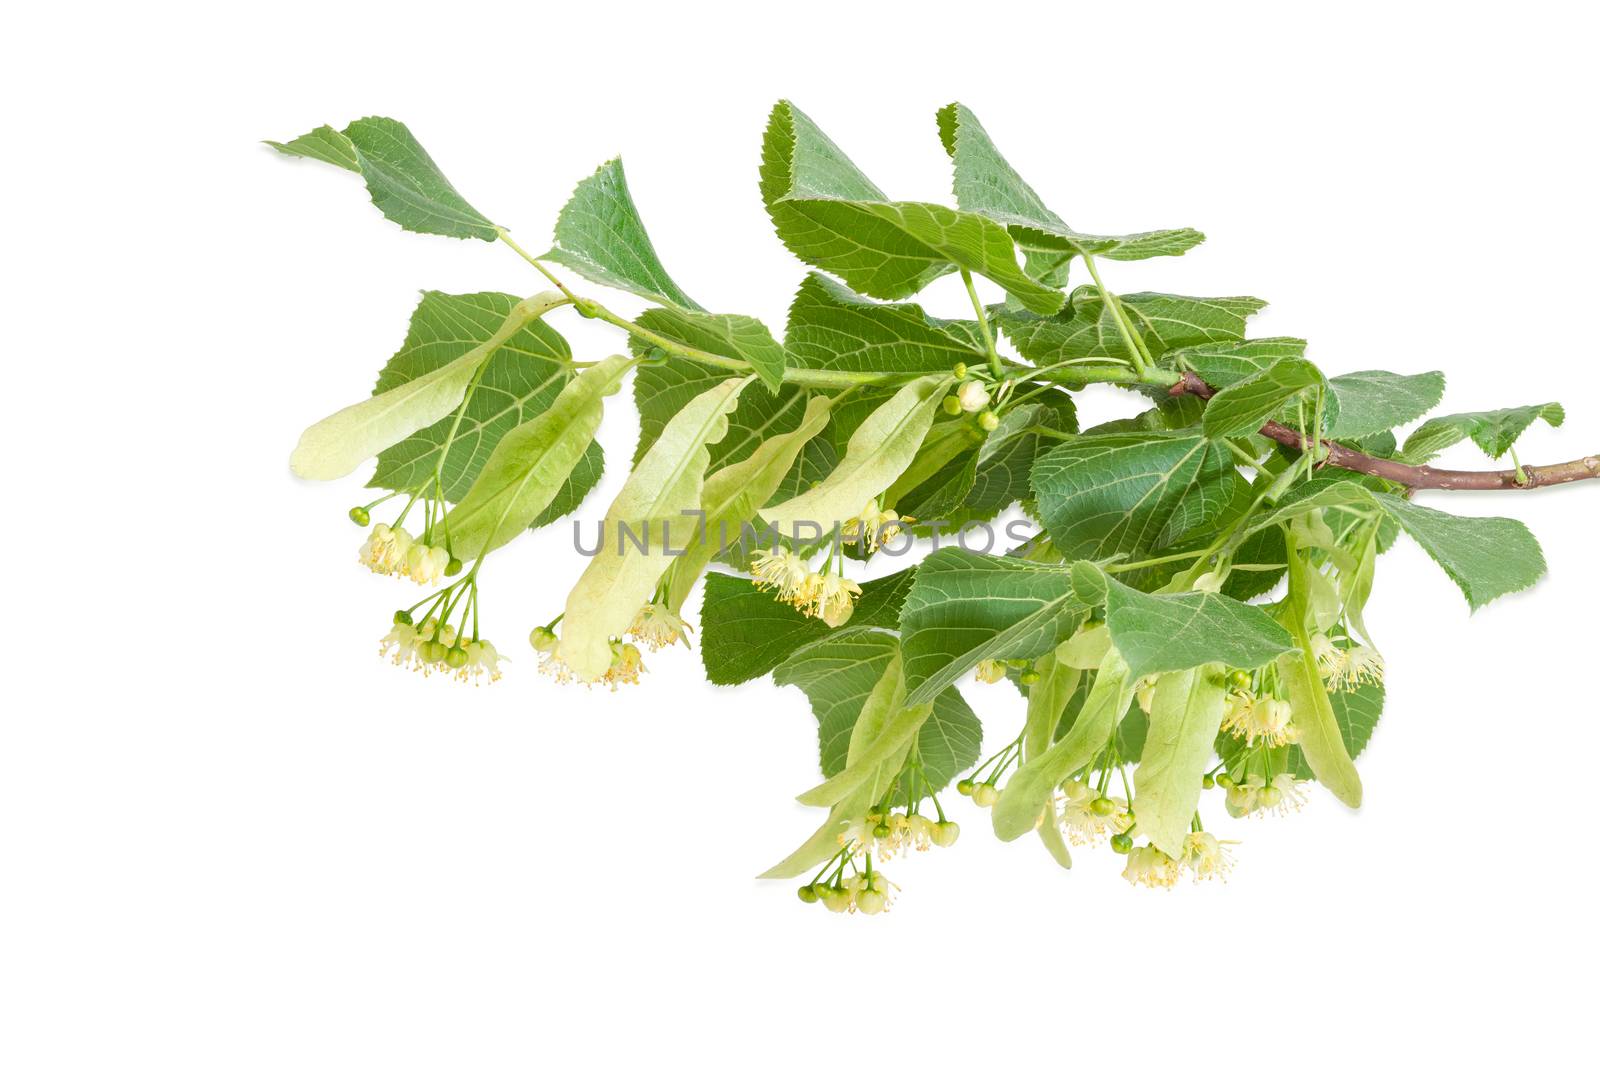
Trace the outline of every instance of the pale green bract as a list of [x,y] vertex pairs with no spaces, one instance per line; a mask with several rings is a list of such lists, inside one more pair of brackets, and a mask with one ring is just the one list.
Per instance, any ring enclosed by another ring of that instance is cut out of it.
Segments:
[[613,356],[573,378],[544,413],[503,436],[465,497],[450,513],[445,524],[449,537],[434,537],[436,543],[447,543],[455,557],[471,559],[510,542],[542,513],[558,493],[591,444],[603,416],[603,398],[616,392],[631,363],[625,356]]
[[909,382],[865,419],[850,438],[845,455],[834,470],[819,485],[785,502],[760,510],[760,517],[783,534],[799,536],[795,524],[813,524],[818,535],[857,516],[867,504],[886,489],[912,463],[953,380],[948,375],[930,375]]
[[460,404],[472,379],[484,362],[503,344],[550,309],[566,302],[558,293],[542,293],[517,303],[494,334],[486,341],[441,368],[345,408],[306,429],[290,458],[291,469],[300,477],[316,480],[333,480],[351,473],[362,461],[448,415]]
[[607,512],[603,524],[605,539],[568,597],[558,655],[579,679],[592,680],[606,673],[612,662],[611,640],[625,633],[672,561],[673,545],[679,552],[694,534],[696,522],[692,512],[700,510],[704,476],[709,460],[706,448],[726,433],[728,415],[736,406],[739,392],[755,378],[724,381],[696,398],[669,423],[657,442],[638,464]]
[[1202,777],[1213,758],[1212,745],[1222,721],[1226,705],[1225,671],[1220,665],[1208,664],[1162,675],[1154,689],[1148,730],[1140,762],[1134,774],[1132,810],[1136,823],[1154,845],[1170,856],[1180,855],[1202,790]]

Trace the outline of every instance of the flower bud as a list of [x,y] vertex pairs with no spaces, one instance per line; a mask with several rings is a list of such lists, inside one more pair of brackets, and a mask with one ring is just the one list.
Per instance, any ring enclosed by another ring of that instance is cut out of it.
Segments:
[[557,636],[549,627],[540,626],[534,628],[529,634],[529,642],[535,651],[542,654],[554,651],[559,642]]
[[985,410],[979,416],[978,423],[981,429],[985,432],[992,432],[999,427],[999,417],[991,410]]
[[445,646],[437,641],[431,640],[422,644],[420,648],[421,658],[428,663],[437,663],[444,659],[446,654]]
[[835,913],[843,913],[847,911],[851,903],[851,893],[841,888],[825,885],[817,885],[816,892],[818,897],[829,911]]
[[802,902],[809,903],[816,903],[819,899],[815,886],[807,884],[799,887],[797,893],[798,897]]
[[990,783],[983,783],[976,786],[973,791],[973,799],[978,806],[987,808],[992,807],[997,803],[1000,795],[1000,790]]
[[1231,687],[1240,690],[1248,690],[1251,686],[1251,674],[1245,670],[1235,669],[1228,676],[1228,680]]
[[408,611],[402,610],[397,610],[393,616],[393,622],[397,625],[412,625],[413,621],[412,617]]
[[1110,839],[1110,844],[1113,851],[1118,854],[1127,854],[1131,852],[1133,845],[1133,840],[1130,834],[1126,833],[1114,834]]
[[1210,774],[1205,774],[1202,779],[1202,788],[1206,790],[1210,790],[1215,788],[1217,783],[1216,778]]
[[961,414],[961,406],[959,400],[953,395],[946,395],[942,400],[941,405],[944,412],[949,415],[954,416]]
[[1021,674],[1019,680],[1022,684],[1030,686],[1039,682],[1042,676],[1036,671],[1032,670],[1028,670]]
[[973,795],[975,784],[972,779],[963,779],[957,782],[957,789],[958,793],[964,796],[969,796]]
[[964,379],[968,371],[966,364],[958,362],[953,369],[954,376],[958,380]]
[[1102,817],[1108,816],[1116,811],[1117,807],[1116,803],[1107,796],[1101,795],[1094,798],[1089,805],[1091,812],[1095,815]]
[[1220,774],[1216,775],[1215,780],[1216,784],[1226,789],[1230,789],[1235,787],[1235,781],[1231,776],[1225,772]]
[[451,646],[446,652],[444,661],[450,669],[459,669],[466,665],[469,656],[467,650],[459,646]]
[[987,407],[989,400],[989,393],[981,381],[971,380],[963,383],[957,390],[956,396],[962,410],[969,413],[977,412]]
[[348,515],[352,522],[362,527],[366,527],[370,521],[370,513],[366,508],[359,506],[355,506],[349,510]]
[[463,569],[463,564],[460,559],[452,557],[445,566],[443,572],[445,576],[453,576],[459,573]]
[[940,847],[948,847],[954,844],[960,836],[960,825],[954,822],[942,820],[934,824],[930,832],[933,843]]
[[861,913],[871,915],[881,913],[887,904],[887,897],[885,893],[869,888],[857,894],[855,902],[857,908]]

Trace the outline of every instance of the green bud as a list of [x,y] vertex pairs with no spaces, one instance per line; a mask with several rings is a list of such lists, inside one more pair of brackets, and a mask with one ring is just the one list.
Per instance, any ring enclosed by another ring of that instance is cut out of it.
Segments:
[[942,820],[934,824],[930,832],[931,838],[934,844],[940,847],[948,847],[954,844],[959,837],[960,829],[958,823]]
[[1215,777],[1211,774],[1205,774],[1202,779],[1202,788],[1208,790],[1215,788],[1217,782]]
[[1000,795],[1000,790],[991,784],[985,783],[976,786],[973,792],[973,799],[978,806],[987,808],[992,807],[997,803]]
[[890,835],[891,831],[888,825],[880,823],[873,827],[872,834],[875,838],[881,839],[885,839]]
[[999,417],[991,410],[985,410],[980,415],[978,419],[978,423],[981,429],[986,432],[992,432],[999,427]]
[[851,900],[849,892],[842,889],[824,885],[818,885],[816,891],[818,896],[830,912],[837,913],[842,913],[848,910]]
[[1007,660],[1007,665],[1012,668],[1021,670],[1026,669],[1031,665],[1030,660],[1018,658]]
[[1230,686],[1236,689],[1243,690],[1250,688],[1251,684],[1251,676],[1248,672],[1241,670],[1234,670],[1229,675],[1228,679]]
[[437,663],[444,659],[446,654],[446,649],[444,644],[436,640],[430,640],[421,645],[419,651],[420,657],[427,663]]
[[801,901],[807,903],[814,903],[818,901],[819,897],[814,886],[810,884],[806,884],[799,887],[797,894]]
[[1230,789],[1235,787],[1235,782],[1230,775],[1224,772],[1215,776],[1215,784],[1226,789]]
[[446,565],[443,572],[445,576],[453,576],[459,573],[463,567],[462,560],[452,557]]
[[953,369],[954,376],[958,381],[963,379],[967,376],[968,369],[965,363],[957,363]]
[[885,908],[887,903],[887,897],[883,892],[872,889],[868,889],[859,893],[856,900],[858,912],[869,915],[881,913]]
[[957,786],[958,793],[964,796],[971,796],[974,791],[975,784],[973,780],[969,778],[958,781]]
[[1110,844],[1113,851],[1119,854],[1128,854],[1133,849],[1133,840],[1130,834],[1124,833],[1120,833],[1110,837]]
[[1280,790],[1272,785],[1267,785],[1261,789],[1258,795],[1261,805],[1265,807],[1274,807],[1281,801],[1282,795]]
[[446,665],[452,669],[458,669],[466,664],[468,657],[467,651],[459,646],[453,646],[446,651],[445,660]]
[[348,515],[352,522],[362,527],[366,527],[370,521],[370,512],[365,508],[360,506],[356,506],[349,509]]
[[946,395],[942,401],[942,408],[945,413],[953,416],[961,414],[961,409],[959,401],[954,395]]
[[413,625],[413,619],[409,612],[404,610],[397,610],[393,616],[393,623],[397,625]]
[[1039,682],[1041,676],[1037,671],[1031,670],[1027,670],[1021,674],[1019,679],[1022,684],[1030,686]]
[[1093,814],[1103,817],[1114,813],[1117,808],[1115,802],[1105,795],[1094,797],[1090,804],[1090,809]]

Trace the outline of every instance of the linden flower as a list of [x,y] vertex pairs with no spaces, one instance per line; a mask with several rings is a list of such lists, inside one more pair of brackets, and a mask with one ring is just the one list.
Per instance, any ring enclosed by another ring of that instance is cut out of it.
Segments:
[[889,881],[881,871],[873,870],[870,875],[859,874],[843,879],[843,891],[849,899],[849,909],[865,914],[878,914],[887,909],[898,886]]
[[415,661],[417,669],[422,666],[420,659],[420,647],[424,640],[415,625],[395,623],[387,635],[381,639],[379,653],[381,657],[392,657],[392,662],[398,666],[407,666]]
[[426,585],[435,583],[443,574],[450,561],[449,553],[443,547],[428,547],[418,542],[413,542],[407,552],[405,558],[405,571],[417,584]]
[[803,559],[788,548],[781,546],[773,550],[760,549],[753,553],[751,572],[758,586],[775,589],[778,600],[795,603],[812,575]]
[[612,642],[612,662],[610,667],[595,683],[608,685],[614,693],[623,684],[638,684],[640,676],[645,670],[641,654],[635,645],[623,642]]
[[688,633],[692,628],[680,618],[678,614],[662,604],[648,603],[642,607],[628,630],[628,634],[636,638],[653,652],[677,643],[681,638],[687,647]]
[[978,663],[975,670],[975,676],[979,681],[989,684],[997,683],[1005,678],[1007,671],[1006,663],[1000,660],[992,659],[985,659]]
[[861,588],[855,581],[830,572],[816,581],[808,582],[810,600],[801,606],[802,612],[812,617],[820,617],[832,629],[845,623],[853,614],[855,597],[860,596]]
[[1225,879],[1226,874],[1233,864],[1233,860],[1224,843],[1208,832],[1193,832],[1186,836],[1179,862],[1191,871],[1196,881],[1211,879]]
[[466,661],[460,666],[455,668],[456,677],[463,682],[471,681],[475,684],[479,683],[480,678],[486,678],[491,683],[500,679],[502,674],[498,664],[507,658],[498,653],[492,643],[486,640],[476,640],[460,645],[466,654]]
[[1300,731],[1291,723],[1292,707],[1288,702],[1277,698],[1258,699],[1250,693],[1233,693],[1228,696],[1227,709],[1222,725],[1224,729],[1251,743],[1259,739],[1271,746],[1277,747],[1296,742]]
[[1095,844],[1109,832],[1119,833],[1127,830],[1133,824],[1126,799],[1102,796],[1081,780],[1073,779],[1066,782],[1062,789],[1063,802],[1057,812],[1057,820],[1073,844],[1084,846]]
[[848,542],[861,542],[865,550],[870,553],[895,541],[902,533],[902,525],[915,520],[908,517],[902,519],[894,509],[879,509],[876,500],[868,501],[858,517],[849,519],[841,528],[841,533]]
[[1331,680],[1342,675],[1346,667],[1348,656],[1346,652],[1335,644],[1326,634],[1318,633],[1311,637],[1311,650],[1317,662],[1319,671],[1324,678]]
[[1382,655],[1373,649],[1358,646],[1351,650],[1346,661],[1344,674],[1341,680],[1344,688],[1353,689],[1365,684],[1379,684],[1383,682],[1385,665]]
[[1130,852],[1122,876],[1131,883],[1153,887],[1171,888],[1179,878],[1180,865],[1171,858],[1153,846],[1139,846]]
[[990,397],[983,383],[976,380],[970,380],[963,383],[957,390],[956,396],[961,410],[968,413],[980,411],[988,405]]
[[403,573],[407,555],[413,544],[413,537],[403,529],[394,529],[385,523],[379,523],[374,527],[358,553],[359,561],[374,572],[386,575]]

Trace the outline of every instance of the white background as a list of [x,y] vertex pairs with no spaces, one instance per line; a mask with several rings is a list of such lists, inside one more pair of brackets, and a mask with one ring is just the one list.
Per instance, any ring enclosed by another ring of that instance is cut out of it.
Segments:
[[[573,184],[617,151],[668,269],[702,303],[779,323],[802,269],[773,238],[755,188],[759,138],[771,102],[792,96],[894,197],[942,200],[949,182],[932,115],[952,98],[972,106],[1015,165],[1072,224],[1096,232],[1192,224],[1211,238],[1183,259],[1105,266],[1111,286],[1268,297],[1257,333],[1303,335],[1327,370],[1447,371],[1449,410],[1563,399],[1569,427],[1528,433],[1525,461],[1563,460],[1598,447],[1593,26],[1575,5],[960,5],[297,4],[264,5],[51,5],[12,12],[4,46],[7,214],[8,671],[0,720],[0,1060],[10,1063],[509,1063],[677,1054],[718,1062],[1002,1056],[1332,1060],[1354,1052],[1581,1057],[1593,1007],[1596,601],[1600,486],[1428,499],[1459,514],[1516,514],[1542,538],[1551,577],[1471,617],[1450,582],[1408,543],[1383,560],[1370,622],[1390,660],[1389,709],[1362,764],[1367,806],[1351,814],[1322,794],[1294,818],[1228,825],[1240,862],[1230,883],[1158,893],[1128,887],[1103,849],[1062,873],[1030,840],[1002,847],[962,799],[960,845],[899,864],[900,901],[886,918],[834,917],[753,876],[810,831],[815,817],[789,798],[816,781],[814,724],[801,693],[762,682],[716,691],[690,653],[654,656],[647,685],[615,696],[554,687],[536,674],[523,635],[558,610],[578,565],[560,528],[498,554],[485,573],[488,633],[516,657],[503,683],[478,691],[395,671],[373,653],[404,590],[357,567],[359,483],[294,483],[285,459],[301,427],[362,395],[402,336],[417,289],[535,291],[539,281],[503,247],[405,234],[378,216],[354,177],[258,145],[376,112],[406,121],[472,203],[538,250]],[[601,514],[635,434],[629,406],[617,402],[602,433],[614,465],[584,514]],[[1020,701],[995,688],[971,694],[996,739],[1020,725]],[[615,350],[616,337],[570,317],[557,323],[589,357]],[[946,278],[926,294],[934,309],[961,314],[960,286]],[[1085,403],[1091,417],[1123,413],[1110,394]]]

